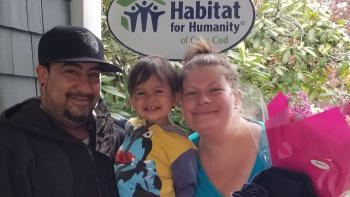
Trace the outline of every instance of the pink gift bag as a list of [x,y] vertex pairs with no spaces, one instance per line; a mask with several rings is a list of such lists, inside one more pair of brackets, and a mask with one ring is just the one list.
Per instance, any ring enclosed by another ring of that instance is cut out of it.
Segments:
[[306,173],[312,181],[314,189],[320,197],[339,197],[346,191],[350,189],[350,128],[347,124],[344,117],[339,108],[334,108],[326,111],[294,122],[290,122],[290,118],[288,104],[288,99],[282,94],[278,94],[268,106],[269,114],[269,120],[266,122],[267,134],[272,162],[273,166]]

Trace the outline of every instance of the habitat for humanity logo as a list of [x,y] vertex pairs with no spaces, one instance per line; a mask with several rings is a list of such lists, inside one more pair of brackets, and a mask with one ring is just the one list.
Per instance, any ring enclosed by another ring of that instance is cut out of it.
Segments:
[[167,4],[164,1],[160,0],[153,0],[149,2],[145,0],[142,1],[140,5],[136,0],[118,0],[117,3],[125,9],[122,16],[121,17],[121,24],[125,29],[129,31],[134,32],[136,31],[136,26],[141,24],[141,28],[142,32],[146,32],[147,28],[147,22],[150,18],[151,21],[152,27],[153,32],[156,32],[158,27],[158,23],[159,17],[165,13],[165,11],[159,11],[159,5],[163,5]]
[[188,46],[196,40],[198,35],[200,35],[216,46],[219,51],[226,51],[245,39],[253,27],[255,19],[255,12],[253,4],[251,0],[114,0],[109,7],[107,18],[109,29],[118,42],[133,51],[141,55],[158,55],[166,57],[172,60],[180,60]]

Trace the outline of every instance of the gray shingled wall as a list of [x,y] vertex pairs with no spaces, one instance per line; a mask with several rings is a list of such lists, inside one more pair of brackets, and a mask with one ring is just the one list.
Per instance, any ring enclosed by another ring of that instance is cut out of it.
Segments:
[[56,25],[70,24],[70,0],[0,0],[0,112],[12,105],[30,97],[39,95],[34,69],[38,62],[37,57],[37,52],[38,42],[42,34]]

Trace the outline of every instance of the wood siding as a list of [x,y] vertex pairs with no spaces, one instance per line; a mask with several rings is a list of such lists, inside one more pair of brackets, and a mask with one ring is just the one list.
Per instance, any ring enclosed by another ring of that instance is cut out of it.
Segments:
[[35,66],[38,64],[37,55],[38,42],[42,34],[57,25],[66,25],[71,24],[70,15],[70,0],[0,0],[0,112],[9,107],[27,98],[40,95],[35,77]]

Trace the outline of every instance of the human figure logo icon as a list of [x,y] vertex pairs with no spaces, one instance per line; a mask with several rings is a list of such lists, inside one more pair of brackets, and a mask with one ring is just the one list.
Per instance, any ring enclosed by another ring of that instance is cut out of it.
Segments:
[[[158,11],[159,7],[153,2],[149,3],[146,0],[142,1],[141,5],[137,2],[132,5],[129,9],[131,9],[123,12],[126,16],[121,16],[121,22],[123,27],[128,30],[135,33],[138,22],[141,21],[141,28],[142,32],[146,32],[147,28],[147,23],[150,16],[150,18],[153,32],[157,32],[159,17],[165,13],[165,11]],[[129,6],[132,4],[128,3],[127,5]],[[160,3],[164,4],[166,3],[162,2]]]

